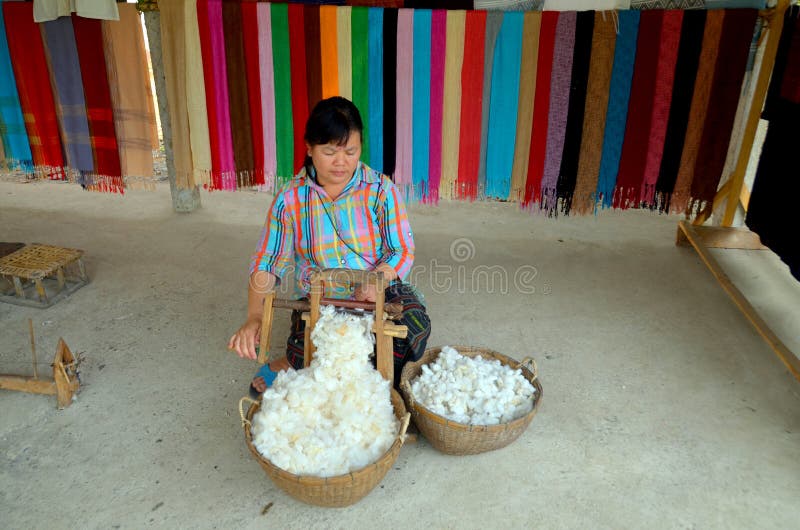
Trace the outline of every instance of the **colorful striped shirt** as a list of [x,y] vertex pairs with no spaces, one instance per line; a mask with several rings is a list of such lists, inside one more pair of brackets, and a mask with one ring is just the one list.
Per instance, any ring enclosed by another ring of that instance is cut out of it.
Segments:
[[[406,280],[413,264],[414,248],[413,235],[399,190],[389,178],[360,162],[352,178],[338,197],[333,201],[321,186],[303,170],[276,193],[250,265],[250,273],[260,270],[269,272],[283,280],[293,272],[296,283],[295,292],[296,296],[305,296],[310,289],[310,277],[313,269],[340,268],[372,270],[380,263],[388,263],[397,273],[399,278]],[[341,297],[344,291],[339,289],[329,293],[326,288],[326,295]]]

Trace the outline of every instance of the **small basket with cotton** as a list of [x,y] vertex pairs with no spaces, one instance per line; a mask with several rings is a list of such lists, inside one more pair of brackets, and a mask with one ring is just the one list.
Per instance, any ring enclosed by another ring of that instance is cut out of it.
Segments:
[[[530,357],[520,362],[490,349],[470,346],[430,347],[418,361],[406,364],[401,375],[400,386],[413,422],[425,438],[439,451],[453,455],[477,454],[502,448],[516,440],[528,427],[539,408],[543,393],[535,361]],[[461,356],[453,355],[453,348]]]

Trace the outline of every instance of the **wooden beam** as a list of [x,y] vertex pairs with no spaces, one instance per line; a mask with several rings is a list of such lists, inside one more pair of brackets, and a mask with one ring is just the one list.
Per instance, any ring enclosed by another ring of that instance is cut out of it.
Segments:
[[729,278],[712,254],[708,250],[704,244],[703,239],[696,227],[682,220],[677,230],[684,234],[678,236],[678,241],[688,241],[694,248],[705,264],[723,288],[759,334],[768,344],[789,370],[796,379],[800,380],[800,359],[790,350],[783,343],[769,327],[741,292]]
[[[706,226],[693,226],[696,236],[702,243],[704,247],[709,248],[741,249],[746,250],[767,250],[768,248],[761,243],[758,235],[746,229],[722,227]],[[688,246],[690,243],[682,230],[678,230],[677,245]]]
[[8,375],[0,375],[0,389],[10,390],[49,395],[56,395],[56,386],[55,382],[26,376]]
[[730,177],[731,186],[721,224],[727,227],[732,225],[739,201],[748,163],[751,155],[757,129],[775,62],[777,50],[782,30],[784,14],[789,5],[790,0],[778,0],[776,7],[764,13],[768,21],[767,30],[767,43],[756,83],[757,83],[743,135],[736,166]]

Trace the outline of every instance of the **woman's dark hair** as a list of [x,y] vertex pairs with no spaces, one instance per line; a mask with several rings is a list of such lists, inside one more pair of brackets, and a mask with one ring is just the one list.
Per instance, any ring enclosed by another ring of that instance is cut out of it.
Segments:
[[[341,146],[348,142],[351,132],[357,131],[359,135],[363,133],[363,123],[359,112],[356,106],[346,98],[335,96],[320,101],[315,105],[307,121],[304,138],[306,142],[312,146],[333,143]],[[311,168],[312,164],[310,157],[306,155],[305,164],[307,170]]]

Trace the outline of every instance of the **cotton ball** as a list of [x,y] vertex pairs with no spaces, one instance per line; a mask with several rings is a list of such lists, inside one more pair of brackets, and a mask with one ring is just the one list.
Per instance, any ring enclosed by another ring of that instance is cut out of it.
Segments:
[[509,422],[525,415],[532,409],[535,389],[519,369],[512,369],[496,359],[483,359],[480,355],[469,357],[460,354],[452,347],[444,346],[435,362],[423,366],[420,375],[411,382],[411,391],[416,401],[431,411],[448,419],[461,423],[477,425],[489,425]]

